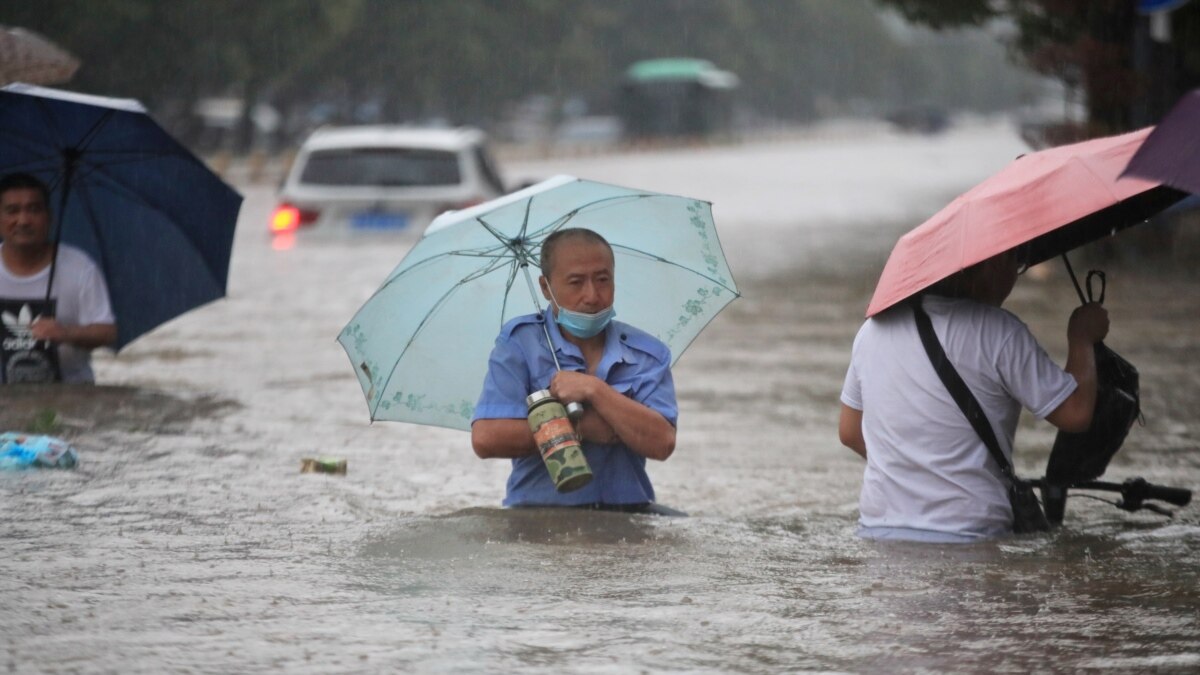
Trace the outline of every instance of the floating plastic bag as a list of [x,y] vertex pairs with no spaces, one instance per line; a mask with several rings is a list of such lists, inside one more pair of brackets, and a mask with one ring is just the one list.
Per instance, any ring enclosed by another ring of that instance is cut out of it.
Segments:
[[8,470],[32,468],[72,468],[78,463],[78,453],[72,446],[60,439],[48,436],[6,432],[0,434],[0,470]]

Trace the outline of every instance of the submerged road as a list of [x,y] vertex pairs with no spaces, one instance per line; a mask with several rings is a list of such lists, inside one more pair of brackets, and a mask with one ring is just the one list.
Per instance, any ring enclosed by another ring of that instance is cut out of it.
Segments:
[[[162,327],[119,354],[97,358],[98,388],[0,394],[0,427],[18,426],[48,407],[82,455],[77,471],[0,473],[0,499],[9,515],[0,527],[0,663],[13,672],[494,672],[1064,671],[1181,672],[1200,669],[1200,508],[1183,509],[1173,522],[1078,498],[1069,502],[1067,527],[1050,534],[966,547],[880,546],[853,538],[862,461],[836,443],[837,399],[853,336],[894,238],[1024,150],[1013,129],[999,123],[967,125],[937,137],[903,136],[875,126],[831,126],[791,141],[512,164],[505,171],[512,182],[562,173],[711,200],[730,264],[744,292],[695,342],[675,369],[681,410],[678,450],[650,471],[661,501],[692,514],[686,518],[500,510],[507,464],[477,460],[464,432],[368,421],[362,392],[334,336],[412,245],[413,238],[309,236],[273,241],[265,230],[274,190],[246,184],[227,298]],[[1111,345],[1141,368],[1146,425],[1136,428],[1107,476],[1200,488],[1200,298],[1194,276],[1128,265],[1110,274]],[[1056,268],[1023,279],[1009,303],[1060,360],[1074,292]],[[1054,435],[1047,425],[1025,419],[1019,436],[1018,471],[1038,474]],[[301,457],[345,457],[346,476],[299,474]]]

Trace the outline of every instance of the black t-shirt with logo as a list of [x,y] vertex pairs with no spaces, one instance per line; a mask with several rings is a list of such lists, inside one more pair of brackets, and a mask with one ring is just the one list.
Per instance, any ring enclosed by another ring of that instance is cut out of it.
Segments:
[[0,384],[57,382],[61,380],[57,347],[46,341],[32,338],[32,324],[39,317],[51,317],[55,315],[56,300],[17,300],[0,298]]

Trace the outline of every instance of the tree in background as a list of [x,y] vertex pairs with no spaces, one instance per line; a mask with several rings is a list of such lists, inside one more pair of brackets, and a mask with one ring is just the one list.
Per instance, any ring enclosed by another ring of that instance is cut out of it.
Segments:
[[359,9],[359,0],[279,0],[248,2],[237,0],[41,0],[37,2],[11,3],[0,10],[0,23],[30,27],[65,47],[80,58],[83,64],[70,87],[102,95],[136,98],[144,102],[161,122],[188,143],[196,140],[193,106],[201,97],[233,94],[243,99],[242,140],[254,102],[271,87],[285,85],[292,75],[335,48]]
[[1114,133],[1153,123],[1186,91],[1200,84],[1200,3],[1191,2],[1172,12],[1172,39],[1163,45],[1150,40],[1147,17],[1137,15],[1135,0],[877,0],[880,4],[898,10],[906,19],[938,29],[984,24],[1001,18],[1012,22],[1017,32],[1011,46],[1018,57],[1037,71],[1060,80],[1069,89],[1081,89],[1086,102],[1088,118],[1086,127],[1067,130],[1063,137],[1049,140],[1059,142]]
[[189,0],[42,0],[4,5],[0,23],[25,26],[44,34],[79,56],[83,64],[70,87],[92,93],[142,99],[160,121],[188,143],[197,143],[196,102],[214,96],[241,102],[241,122],[232,138],[238,150],[250,147],[254,104],[264,101],[280,112],[293,139],[318,123],[441,121],[492,126],[516,103],[541,94],[562,110],[564,101],[583,102],[591,112],[612,112],[614,92],[629,64],[642,59],[681,56],[707,59],[741,77],[737,103],[756,118],[794,122],[831,114],[882,114],[893,108],[926,102],[947,109],[998,110],[1029,95],[1030,77],[1004,60],[1003,48],[981,32],[965,30],[945,35],[923,30],[917,39],[902,39],[872,0],[821,0],[648,2],[641,0]]

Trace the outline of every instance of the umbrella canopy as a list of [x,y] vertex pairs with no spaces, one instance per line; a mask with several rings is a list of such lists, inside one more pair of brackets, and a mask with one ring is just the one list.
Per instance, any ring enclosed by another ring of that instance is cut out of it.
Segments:
[[82,248],[103,269],[118,326],[117,349],[164,322],[225,294],[234,229],[242,198],[151,119],[141,104],[134,100],[105,98],[17,84],[0,89],[0,175],[20,171],[40,177],[50,187],[56,239]]
[[473,208],[441,215],[339,335],[338,339],[348,354],[366,397],[371,418],[467,429],[487,370],[488,356],[502,325],[511,318],[537,311],[539,294],[533,290],[542,240],[559,229],[579,226],[604,235],[614,249],[616,278],[615,308],[619,319],[663,339],[676,360],[706,324],[739,294],[721,249],[708,202],[560,176]]
[[1167,185],[1200,195],[1200,89],[1196,89],[1183,97],[1152,131],[1130,161],[1123,174],[1161,182]]
[[966,268],[1015,247],[1024,246],[1025,261],[1032,265],[1144,220],[1184,197],[1183,193],[1151,181],[1117,176],[1152,129],[1148,128],[1137,132],[1062,146],[1024,155],[959,197],[921,225],[901,237],[889,257],[867,310],[868,318]]
[[70,80],[80,65],[78,60],[69,53],[35,32],[26,29],[0,26],[0,85],[16,82],[22,82],[32,84],[60,84]]

